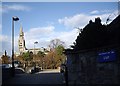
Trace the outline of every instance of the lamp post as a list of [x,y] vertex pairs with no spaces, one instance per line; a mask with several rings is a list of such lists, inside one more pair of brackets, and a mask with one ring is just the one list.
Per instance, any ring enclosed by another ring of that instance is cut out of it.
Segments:
[[20,19],[16,16],[12,17],[12,75],[14,78],[15,73],[14,60],[14,21],[18,21]]
[[[35,56],[35,44],[38,44],[37,40],[35,43],[34,41],[34,56]],[[34,60],[35,66],[34,64],[36,70],[36,60]],[[35,58],[35,57],[34,57],[34,58]]]
[[35,44],[38,44],[37,40],[35,43],[34,41],[34,55],[35,53]]

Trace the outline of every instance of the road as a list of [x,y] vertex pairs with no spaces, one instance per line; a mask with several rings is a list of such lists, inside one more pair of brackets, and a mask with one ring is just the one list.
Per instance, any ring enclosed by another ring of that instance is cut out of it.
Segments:
[[58,85],[65,86],[64,79],[63,75],[58,71],[60,70],[45,70],[38,73],[34,74],[16,74],[14,78],[12,78],[5,82],[7,83],[4,84],[19,86],[17,85],[23,85],[21,86],[26,85],[24,86],[29,85],[36,85],[40,86],[49,85],[56,85],[54,86]]

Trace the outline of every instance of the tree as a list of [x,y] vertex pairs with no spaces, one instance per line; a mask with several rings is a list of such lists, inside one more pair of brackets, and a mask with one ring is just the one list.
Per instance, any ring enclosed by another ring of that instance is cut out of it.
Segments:
[[23,58],[25,58],[21,55],[18,56],[14,59],[18,61],[21,63],[20,66],[23,67],[23,65],[25,62]]
[[9,58],[10,58],[7,54],[6,50],[5,49],[5,55],[2,55],[1,60],[2,58],[2,64],[6,64],[10,63]]
[[33,58],[35,62],[36,65],[42,66],[43,61],[45,54],[45,53],[41,51],[37,51],[39,52],[35,55],[34,54],[34,58]]
[[92,20],[89,21],[89,24],[88,24],[84,27],[82,32],[80,33],[79,34],[76,40],[76,42],[75,47],[71,46],[75,49],[74,50],[91,49],[92,48],[100,47],[105,44],[106,38],[105,38],[107,35],[105,25],[102,25],[101,23],[101,19],[98,17],[99,18],[95,18],[95,22],[92,22]]
[[62,64],[65,58],[65,55],[63,54],[64,48],[64,42],[63,42],[59,39],[54,39],[50,41],[50,46],[49,44],[50,48],[50,51],[46,56],[45,58],[46,64],[48,67],[49,68],[54,68],[52,69],[59,67],[60,65],[61,64]]
[[54,39],[50,41],[50,45],[49,45],[51,49],[54,49],[60,45],[64,46],[64,42],[59,39]]
[[52,69],[50,68],[54,68],[54,64],[53,53],[51,50],[44,58],[43,61],[44,59],[44,64],[43,65],[47,68]]
[[61,45],[60,45],[55,48],[55,49],[58,55],[63,55],[64,47]]
[[56,66],[58,67],[59,66],[63,63],[65,63],[65,59],[66,59],[65,55],[63,54],[64,48],[62,45],[58,45],[60,46],[56,47],[55,52],[56,50],[56,55],[55,53],[56,59]]
[[24,55],[22,55],[24,60],[27,61],[31,61],[33,58],[33,53],[28,51],[28,52],[22,54]]
[[44,57],[45,55],[45,53],[41,51],[38,51],[37,55],[40,57]]
[[9,62],[9,56],[2,55],[1,60],[2,58],[2,64],[8,64]]
[[33,53],[28,51],[27,52],[22,54],[23,60],[26,62],[24,64],[27,66],[31,65],[31,61],[33,60]]

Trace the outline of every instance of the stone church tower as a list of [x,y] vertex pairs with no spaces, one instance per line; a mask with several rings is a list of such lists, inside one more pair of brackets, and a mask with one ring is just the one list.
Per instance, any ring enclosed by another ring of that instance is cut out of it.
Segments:
[[20,32],[18,41],[19,51],[21,55],[23,52],[25,52],[26,48],[25,45],[24,34],[22,26],[20,26]]

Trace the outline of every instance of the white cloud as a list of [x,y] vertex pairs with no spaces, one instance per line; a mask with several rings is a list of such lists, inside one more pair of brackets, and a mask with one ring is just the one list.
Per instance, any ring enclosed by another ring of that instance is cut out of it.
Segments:
[[[77,29],[73,29],[72,27],[83,27],[88,24],[88,23],[90,19],[94,21],[94,20],[96,17],[100,17],[102,21],[103,25],[106,21],[106,20],[110,14],[93,15],[81,14],[77,14],[69,17],[67,17],[63,18],[58,20],[60,24],[62,24],[66,26],[67,27],[72,28],[72,29],[67,30],[69,31],[59,31],[59,32],[55,30],[56,28],[56,27],[52,25],[43,27],[32,28],[28,31],[24,33],[25,36],[26,46],[28,49],[33,48],[34,48],[34,43],[36,41],[38,41],[38,44],[35,45],[37,47],[35,48],[47,47],[48,47],[48,46],[50,42],[50,40],[58,38],[59,39],[64,42],[65,42],[66,46],[67,47],[68,47],[73,44],[73,41],[74,43],[78,35],[78,31]],[[6,47],[5,45],[6,49],[8,46],[10,49],[11,45],[10,47],[11,43],[11,38],[10,38],[7,36],[0,36],[0,40],[2,40],[6,42]],[[18,36],[15,37],[15,51],[18,51],[18,39],[19,33]],[[112,15],[111,17],[113,18]],[[23,29],[24,31],[24,28]]]
[[[0,24],[0,52],[2,52],[2,41],[1,41],[2,25]],[[1,54],[1,53],[0,54]],[[0,55],[1,56],[1,55]]]
[[31,38],[35,39],[42,36],[43,37],[44,36],[48,36],[52,33],[54,32],[55,27],[53,26],[47,26],[45,27],[41,27],[35,28],[31,28],[29,31],[25,32],[25,35],[26,39],[30,39],[28,38],[32,39]]
[[[48,39],[49,39],[49,35],[53,33],[54,32],[54,28],[56,27],[53,26],[48,26],[44,27],[32,28],[31,29],[23,34],[26,36],[24,36],[26,44],[26,46],[29,50],[29,48],[33,48],[34,46],[34,42],[37,41],[39,42],[40,46],[38,47],[43,46],[47,46],[49,42]],[[11,38],[5,35],[0,35],[0,40],[1,42],[5,42],[7,45],[9,42],[10,46],[12,44],[11,39]],[[16,37],[15,35],[14,41],[15,51],[18,51],[18,43],[19,33]]]
[[2,5],[0,5],[0,16],[2,12]]
[[102,10],[99,12],[106,13],[110,13],[114,11],[110,10]]
[[90,12],[90,14],[98,14],[100,12],[97,10],[93,10],[95,11]]
[[[61,40],[61,41],[65,42],[66,47],[70,47],[68,46],[72,45],[76,38],[78,34],[76,29],[74,29],[72,30],[67,32],[61,31],[63,32],[54,32],[54,33],[49,35],[49,37],[40,39],[36,39],[39,43],[39,44],[42,48],[42,46],[45,47],[43,46],[47,47],[52,39],[56,39],[56,38]],[[33,42],[33,41],[32,40],[32,42]]]
[[89,13],[92,14],[96,15],[102,13],[100,14],[112,13],[113,13],[113,10],[108,10],[104,9],[106,10],[94,10]]
[[2,31],[2,25],[0,23],[0,35]]
[[[58,22],[61,24],[63,24],[69,28],[79,27],[85,25],[87,20],[88,23],[88,20],[86,16],[87,15],[81,14],[76,14],[76,15],[69,17],[61,18],[63,19],[58,19]],[[83,18],[84,18],[84,19],[83,20]]]
[[[54,33],[54,31],[55,27],[53,26],[48,26],[44,27],[32,28],[29,30],[30,31],[25,32],[26,46],[32,48],[33,48],[33,45],[35,41],[39,41],[37,42],[42,43],[42,45],[43,45],[47,44],[47,40],[51,37],[49,36]],[[43,42],[44,40],[44,44]]]
[[58,37],[61,41],[65,42],[66,46],[66,47],[70,47],[70,45],[73,45],[73,41],[74,43],[78,35],[79,34],[77,29],[72,29],[74,30],[71,30],[67,32],[60,32],[61,35],[58,35],[57,39]]
[[[96,19],[94,18],[100,17],[102,21],[102,24],[105,24],[106,20],[111,13],[107,13],[105,14],[101,14],[97,15],[99,14],[95,15],[91,15],[83,14],[78,14],[68,17],[66,17],[59,19],[58,20],[59,23],[62,24],[68,28],[72,28],[77,27],[83,28],[84,26],[88,24],[89,20],[95,21],[94,20]],[[113,20],[113,17],[110,18]],[[116,17],[115,15],[114,17]]]
[[36,35],[34,36],[39,35],[43,35],[52,33],[54,30],[54,26],[46,26],[48,27],[44,27],[32,28],[27,32],[24,34],[29,35]]
[[6,42],[10,41],[8,36],[4,35],[1,35],[0,33],[0,42]]
[[54,33],[50,34],[48,38],[42,38],[44,39],[40,40],[44,42],[45,40],[45,44],[48,44],[46,46],[49,44],[52,39],[57,39],[55,38],[59,39],[65,43],[65,47],[68,47],[73,44],[73,43],[77,37],[78,35],[78,30],[76,29],[72,29],[74,30],[67,31],[55,32],[54,30]]
[[0,11],[4,12],[2,13],[7,12],[12,10],[17,11],[29,11],[31,9],[29,7],[22,5],[18,4],[14,4],[12,5],[2,5],[2,8],[1,6]]
[[[75,29],[68,31],[63,31],[59,32],[55,31],[55,27],[53,26],[47,26],[45,27],[31,28],[29,31],[25,32],[25,40],[26,46],[28,49],[33,48],[34,48],[34,42],[37,41],[38,41],[38,44],[36,44],[36,48],[47,47],[48,47],[49,44],[52,39],[56,39],[57,38],[64,42],[65,42],[67,48],[68,47],[71,45],[72,45],[76,38],[78,34],[77,29]],[[16,49],[19,49],[17,48],[18,46],[18,38],[20,37],[16,36],[15,38],[16,42],[15,40]]]
[[10,56],[11,46],[11,42],[10,38],[6,35],[4,35],[0,34],[0,50],[3,54],[6,49]]
[[[78,30],[76,29],[72,29],[68,31],[60,31],[62,32],[58,31],[60,32],[55,31],[55,27],[52,25],[50,26],[43,27],[31,28],[29,31],[25,32],[26,47],[29,49],[29,48],[33,48],[34,46],[34,42],[37,41],[38,41],[38,45],[37,43],[36,47],[47,47],[50,42],[50,40],[57,38],[66,43],[66,47],[68,47],[74,43],[72,42],[75,42],[76,37],[77,39],[78,34]],[[109,15],[110,14],[94,15],[89,15],[81,14],[77,14],[75,15],[70,17],[66,17],[62,19],[57,20],[60,21],[58,22],[65,25],[66,26],[71,28],[71,26],[74,27],[78,27],[76,26],[83,27],[88,24],[88,23],[90,19],[94,21],[94,20],[96,17],[100,17],[102,21],[102,23],[105,23],[106,20]],[[18,43],[18,37],[16,38],[17,40]]]
[[[12,43],[11,36],[4,35],[0,35],[0,48],[2,53],[4,53],[5,49],[8,53],[8,55],[12,55],[11,54]],[[18,37],[17,35],[14,39],[14,46],[15,52],[18,51]]]

